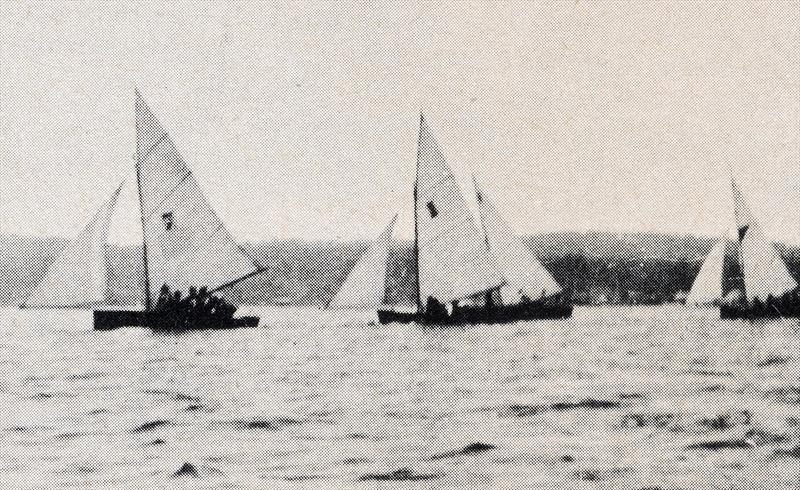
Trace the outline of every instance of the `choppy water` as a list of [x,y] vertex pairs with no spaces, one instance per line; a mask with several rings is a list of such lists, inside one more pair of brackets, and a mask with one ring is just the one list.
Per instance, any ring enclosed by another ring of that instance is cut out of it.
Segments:
[[[668,308],[578,308],[572,320],[427,330],[411,325],[379,326],[310,311],[263,310],[261,329],[159,336],[141,328],[93,333],[86,313],[63,311],[37,312],[0,311],[0,479],[2,488],[175,488],[450,488],[623,489],[798,488],[800,473],[800,321],[757,324],[718,321],[715,311]],[[198,475],[173,476],[186,463],[192,464]]]

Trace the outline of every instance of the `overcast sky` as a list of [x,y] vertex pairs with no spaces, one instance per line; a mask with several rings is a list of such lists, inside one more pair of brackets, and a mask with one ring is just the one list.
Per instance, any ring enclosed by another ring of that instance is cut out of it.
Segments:
[[[800,8],[796,2],[634,3],[585,2],[482,4],[293,3],[103,4],[18,4],[2,0],[0,7],[0,226],[2,233],[74,236],[123,177],[133,183],[134,124],[133,89],[137,86],[175,141],[219,215],[238,239],[364,239],[376,236],[394,213],[399,211],[398,234],[408,238],[413,232],[411,199],[419,115],[423,111],[465,190],[473,171],[518,233],[576,230],[657,231],[717,235],[733,224],[728,169],[731,165],[755,213],[774,239],[800,244]],[[111,235],[116,242],[140,237],[134,188],[127,188]]]

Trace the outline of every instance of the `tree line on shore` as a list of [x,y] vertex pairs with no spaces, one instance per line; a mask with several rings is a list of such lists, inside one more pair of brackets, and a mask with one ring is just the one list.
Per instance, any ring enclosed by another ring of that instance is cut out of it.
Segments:
[[[713,241],[699,237],[644,234],[615,235],[608,233],[542,235],[528,238],[527,242],[576,304],[657,304],[673,301],[689,289]],[[234,303],[259,304],[289,303],[299,305],[322,305],[332,296],[367,245],[363,243],[279,241],[256,244],[249,247],[262,263],[270,265],[266,272],[235,286],[225,293],[226,299]],[[26,247],[14,247],[0,242],[0,304],[17,304],[41,275],[63,242],[30,239]],[[139,246],[120,247],[112,246],[109,250],[109,301],[114,304],[131,304],[141,300],[143,276]],[[391,304],[414,304],[414,254],[410,243],[401,241],[394,244],[390,253],[387,283],[387,302]],[[791,272],[800,279],[800,250],[779,245]]]

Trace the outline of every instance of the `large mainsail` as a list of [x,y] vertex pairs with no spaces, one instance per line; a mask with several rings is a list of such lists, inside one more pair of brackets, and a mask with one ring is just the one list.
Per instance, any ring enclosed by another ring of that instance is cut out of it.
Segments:
[[727,240],[724,236],[721,240],[716,243],[703,263],[698,274],[686,299],[686,303],[692,305],[698,305],[709,304],[722,299],[723,293],[723,274],[727,245]]
[[139,187],[150,301],[156,299],[163,284],[185,293],[189,286],[205,286],[212,290],[225,286],[262,270],[258,263],[243,250],[232,238],[205,198],[192,174],[170,138],[137,90],[136,92],[135,111],[136,117],[136,165]]
[[424,306],[430,296],[443,303],[468,297],[501,287],[503,281],[469,210],[451,170],[447,164],[433,135],[425,120],[421,116],[417,161],[417,172],[415,188],[415,206],[419,301]]
[[487,245],[497,262],[507,283],[500,290],[504,304],[518,303],[524,296],[533,300],[560,294],[562,289],[550,274],[500,215],[487,194],[482,191],[474,177],[473,177],[478,207]]
[[795,288],[799,285],[790,274],[785,264],[772,243],[767,239],[760,226],[754,218],[736,182],[732,179],[734,206],[743,271],[746,297],[751,301],[758,298],[764,301],[770,296],[778,297]]
[[48,268],[45,274],[21,306],[29,308],[65,307],[85,307],[105,300],[107,287],[107,269],[105,249],[112,215],[122,186],[120,185],[78,236],[68,243]]
[[328,305],[328,309],[342,309],[347,308],[374,309],[380,307],[384,298],[388,256],[392,233],[397,216],[395,215],[374,243],[372,243],[362,255],[338,291]]

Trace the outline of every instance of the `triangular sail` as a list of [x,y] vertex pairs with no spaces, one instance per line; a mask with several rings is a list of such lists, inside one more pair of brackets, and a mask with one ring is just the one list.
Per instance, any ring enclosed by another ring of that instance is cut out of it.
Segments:
[[767,239],[760,226],[756,221],[735,181],[732,178],[732,186],[734,201],[734,205],[743,270],[746,298],[751,301],[758,297],[762,302],[770,296],[779,297],[789,291],[793,290],[798,285],[787,269],[786,265],[771,242]]
[[107,269],[105,249],[112,215],[122,186],[120,185],[105,204],[98,210],[92,219],[76,238],[69,242],[48,268],[45,274],[29,295],[22,306],[29,308],[68,307],[84,307],[105,301],[107,286]]
[[443,303],[473,296],[500,287],[503,281],[469,210],[451,170],[447,164],[425,120],[421,116],[415,192],[416,237],[417,241],[419,299],[424,308],[428,298],[432,297]]
[[385,294],[385,286],[389,248],[393,230],[397,216],[395,216],[382,232],[375,242],[368,247],[349,274],[340,288],[326,308],[333,309],[357,308],[362,309],[376,309],[382,305]]
[[504,304],[511,304],[520,302],[523,296],[533,300],[560,294],[562,289],[547,270],[515,233],[500,215],[487,194],[481,190],[473,176],[477,202],[488,248],[496,260],[507,283],[500,290]]
[[136,164],[139,187],[151,302],[156,299],[163,284],[185,293],[189,286],[206,287],[213,290],[258,272],[262,268],[232,238],[203,195],[198,184],[170,138],[137,90],[135,103],[136,123]]
[[686,303],[690,305],[698,305],[709,304],[722,299],[723,291],[723,272],[725,261],[727,245],[727,240],[724,236],[721,240],[716,243],[703,263],[698,274],[686,299]]

